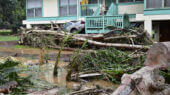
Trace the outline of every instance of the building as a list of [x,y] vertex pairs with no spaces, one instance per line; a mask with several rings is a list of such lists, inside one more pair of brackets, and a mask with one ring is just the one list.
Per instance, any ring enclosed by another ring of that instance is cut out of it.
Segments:
[[154,38],[158,41],[163,41],[170,40],[170,32],[168,31],[170,24],[170,0],[27,0],[26,7],[27,18],[23,22],[23,24],[26,24],[27,28],[31,28],[31,25],[38,24],[50,24],[51,22],[60,23],[64,23],[69,21],[78,20],[84,20],[86,24],[86,33],[99,33],[108,32],[106,31],[110,30],[105,27],[110,25],[115,27],[122,28],[127,27],[129,23],[124,14],[127,14],[129,17],[129,21],[132,22],[139,23],[137,22],[144,23],[144,27],[150,35],[154,36]]

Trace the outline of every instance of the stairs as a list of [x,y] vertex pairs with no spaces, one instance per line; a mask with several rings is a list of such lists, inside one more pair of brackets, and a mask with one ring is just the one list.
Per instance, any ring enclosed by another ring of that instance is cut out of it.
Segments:
[[107,12],[106,16],[110,16],[117,15],[118,14],[118,10],[117,7],[113,2],[110,6],[108,11]]

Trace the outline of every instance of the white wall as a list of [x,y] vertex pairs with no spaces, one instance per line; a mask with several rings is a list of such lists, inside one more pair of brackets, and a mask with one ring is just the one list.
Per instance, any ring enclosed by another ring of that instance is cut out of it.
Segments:
[[57,10],[58,6],[58,2],[57,1],[59,0],[43,0],[43,17],[54,17],[58,16],[58,8]]
[[151,35],[152,35],[152,24],[153,26],[152,21],[157,21],[170,20],[170,15],[147,15],[141,14],[137,14],[136,17],[136,21],[144,21],[144,29],[148,31],[147,32]]
[[131,5],[119,5],[118,8],[118,13],[121,14],[143,14],[144,10],[144,4],[135,4]]

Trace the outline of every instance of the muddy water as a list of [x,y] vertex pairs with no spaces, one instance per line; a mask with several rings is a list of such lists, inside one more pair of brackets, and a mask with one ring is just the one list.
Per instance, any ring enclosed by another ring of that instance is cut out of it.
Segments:
[[[67,92],[65,89],[73,89],[75,84],[82,84],[79,82],[67,82],[66,79],[67,71],[66,67],[67,67],[69,63],[68,64],[69,59],[73,54],[73,52],[69,51],[64,51],[62,52],[60,61],[58,65],[59,69],[58,70],[58,75],[57,77],[53,76],[53,71],[55,62],[58,52],[57,50],[47,50],[46,49],[45,54],[48,54],[49,60],[48,59],[48,64],[45,64],[41,66],[41,70],[43,70],[45,71],[41,76],[42,79],[47,81],[51,83],[57,84],[61,89],[62,87],[62,91]],[[24,64],[29,66],[38,65],[39,63],[39,57],[42,51],[39,49],[30,49],[32,48],[24,49],[8,48],[4,48],[0,47],[0,57],[12,56],[14,57]],[[88,88],[92,88],[98,85],[101,87],[108,87],[115,88],[119,85],[116,85],[110,82],[108,82],[104,80],[97,79],[95,80],[84,83],[83,84],[84,87]],[[28,75],[26,74],[21,74],[19,75],[25,77]]]
[[[29,54],[40,54],[41,50],[36,48],[8,48],[0,47],[0,52],[7,52],[16,53]],[[46,50],[45,53],[51,54],[60,52],[57,50]],[[73,52],[71,51],[62,51],[62,54],[73,54]]]
[[[38,59],[39,59],[39,57],[42,51],[40,49],[30,48],[23,49],[9,48],[0,47],[0,56],[7,57],[5,56],[19,57],[33,60]],[[55,61],[58,54],[58,50],[45,50],[44,54],[48,55],[48,59],[51,60]],[[62,51],[60,61],[68,62],[70,57],[71,55],[72,57],[73,52],[71,51]]]

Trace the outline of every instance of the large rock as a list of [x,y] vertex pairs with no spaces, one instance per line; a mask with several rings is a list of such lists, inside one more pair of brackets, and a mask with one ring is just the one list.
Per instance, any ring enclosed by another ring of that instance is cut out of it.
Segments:
[[141,68],[141,69],[134,73],[129,75],[130,74],[124,74],[121,80],[121,84],[117,89],[112,95],[170,95],[170,86],[166,84],[165,83],[165,79],[159,74],[159,70],[162,69],[168,69],[170,66],[170,42],[165,42],[163,43],[157,43],[153,45],[150,49],[147,54],[147,58],[145,62],[145,67]]
[[143,63],[147,66],[160,66],[158,67],[163,68],[165,69],[169,67],[170,65],[170,42],[161,42],[163,43],[159,43],[153,44],[153,45],[147,53],[147,58],[145,63]]

